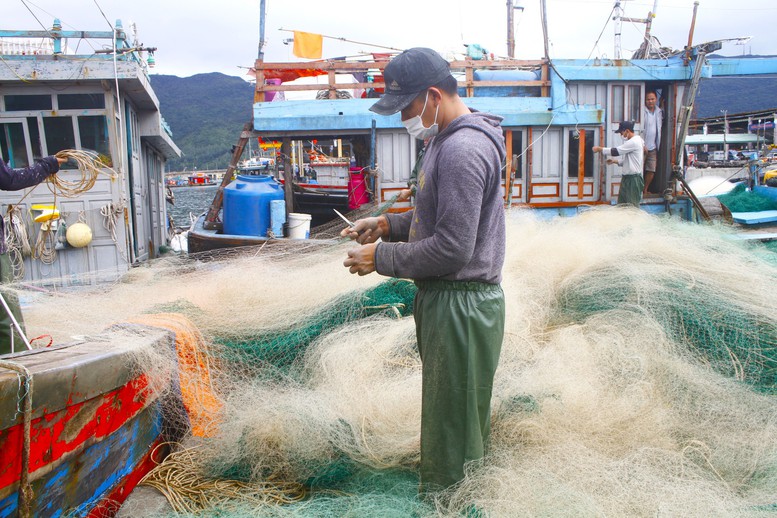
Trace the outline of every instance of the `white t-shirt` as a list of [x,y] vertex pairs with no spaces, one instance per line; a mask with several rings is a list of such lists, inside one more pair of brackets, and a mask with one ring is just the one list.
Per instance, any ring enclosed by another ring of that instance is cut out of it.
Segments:
[[[644,147],[645,145],[643,140],[640,136],[635,134],[621,145],[614,148],[604,148],[602,153],[606,156],[610,156],[616,158],[623,169],[622,175],[634,174],[638,174],[642,175],[643,169]],[[613,153],[614,149],[618,152]]]

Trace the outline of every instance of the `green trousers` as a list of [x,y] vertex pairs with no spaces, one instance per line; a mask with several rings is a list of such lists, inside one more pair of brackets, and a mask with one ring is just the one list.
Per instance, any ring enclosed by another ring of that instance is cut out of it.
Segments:
[[622,177],[620,185],[617,203],[620,204],[630,204],[639,208],[644,188],[644,179],[641,174],[629,174]]
[[[11,343],[10,339],[11,335],[12,323],[11,319],[0,303],[0,354],[8,354],[11,350]],[[6,289],[0,287],[0,291],[6,302],[20,326],[24,331],[24,324],[18,297],[14,290]],[[0,255],[0,286],[14,281],[14,276],[10,258],[6,252]],[[14,329],[14,351],[18,352],[26,349],[20,336]]]
[[432,281],[416,281],[419,289],[413,305],[418,347],[422,362],[422,402],[420,491],[424,493],[449,487],[463,478],[465,463],[482,458],[486,451],[490,427],[490,406],[493,380],[503,341],[505,313],[504,295],[501,286],[474,282]]

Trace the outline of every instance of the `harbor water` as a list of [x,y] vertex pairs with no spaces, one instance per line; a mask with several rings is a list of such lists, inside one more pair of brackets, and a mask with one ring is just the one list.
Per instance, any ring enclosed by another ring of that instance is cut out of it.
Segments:
[[196,219],[199,215],[208,210],[218,188],[217,184],[212,186],[192,187],[179,187],[171,189],[175,200],[173,205],[167,203],[167,209],[168,213],[172,218],[176,228],[180,228],[187,229],[191,226],[192,218]]

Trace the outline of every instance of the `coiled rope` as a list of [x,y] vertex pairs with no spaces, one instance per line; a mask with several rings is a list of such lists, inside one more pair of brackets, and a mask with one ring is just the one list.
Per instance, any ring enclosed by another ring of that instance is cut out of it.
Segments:
[[5,240],[14,275],[14,279],[20,279],[24,277],[24,257],[32,256],[33,251],[30,242],[27,227],[23,219],[21,209],[16,205],[9,205],[7,213],[4,218],[6,231]]
[[92,151],[67,149],[58,152],[54,155],[56,158],[65,159],[76,163],[78,169],[81,173],[80,179],[75,181],[66,180],[58,175],[51,175],[47,180],[47,184],[52,192],[55,196],[60,195],[67,198],[75,197],[91,189],[94,185],[99,175],[104,174],[108,176],[113,180],[117,179],[117,174],[101,160],[100,155]]
[[[114,180],[119,176],[101,159],[99,154],[93,151],[66,149],[58,152],[53,156],[59,159],[65,159],[75,163],[80,174],[80,178],[76,180],[68,180],[57,174],[50,175],[45,182],[54,196],[54,207],[58,196],[68,198],[74,198],[91,189],[95,184],[99,175],[104,174]],[[13,214],[9,211],[10,218],[5,219],[11,223],[6,227],[14,233],[21,248],[21,254],[17,252],[16,243],[9,247],[10,255],[14,261],[14,272],[24,274],[23,257],[28,255],[39,260],[45,264],[52,264],[56,259],[57,253],[56,249],[57,237],[53,224],[49,221],[43,223],[39,229],[34,248],[29,246],[26,229],[21,221],[21,213],[17,211],[18,225],[14,220]],[[19,200],[18,205],[33,191],[34,187]],[[115,241],[115,228],[111,231]]]
[[201,472],[198,447],[193,447],[174,452],[167,456],[164,461],[152,470],[139,483],[156,488],[163,494],[176,512],[185,512],[194,513],[208,509],[221,509],[235,502],[246,503],[258,508],[265,507],[269,504],[288,504],[302,500],[305,496],[305,489],[303,485],[295,482],[283,482],[270,480],[253,483],[247,483],[235,480],[211,479],[204,477]]

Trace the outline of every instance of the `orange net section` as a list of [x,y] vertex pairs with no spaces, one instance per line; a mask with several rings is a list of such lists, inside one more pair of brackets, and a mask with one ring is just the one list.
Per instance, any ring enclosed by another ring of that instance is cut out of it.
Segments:
[[166,329],[174,332],[179,370],[179,378],[183,404],[189,416],[192,435],[199,437],[212,437],[215,433],[223,403],[215,393],[213,386],[207,348],[207,344],[196,326],[185,316],[175,313],[162,313],[143,316],[132,320],[137,323]]

